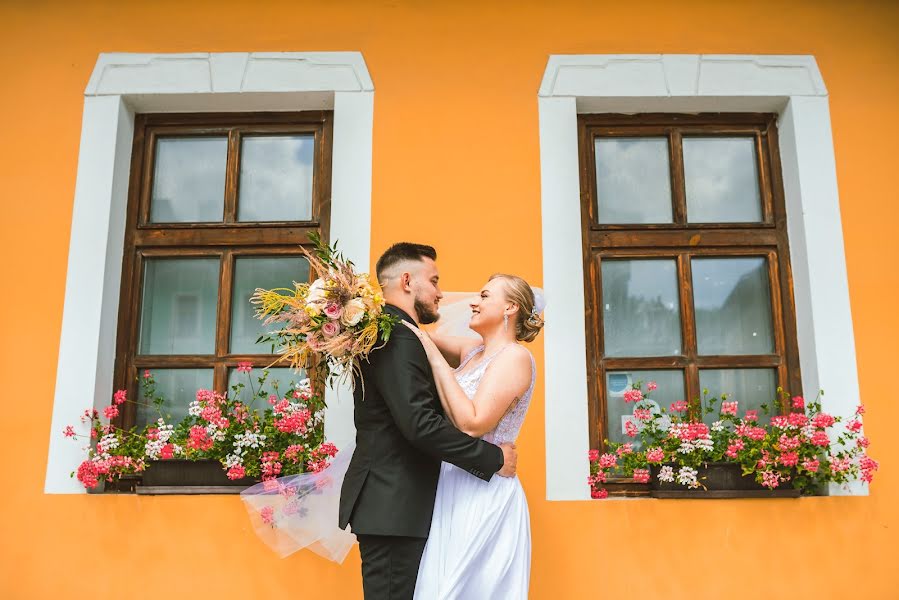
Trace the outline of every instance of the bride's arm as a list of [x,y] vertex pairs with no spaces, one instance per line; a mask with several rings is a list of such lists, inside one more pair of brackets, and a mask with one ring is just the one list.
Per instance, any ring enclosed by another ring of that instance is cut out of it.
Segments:
[[484,376],[473,399],[469,399],[456,380],[453,370],[435,344],[426,333],[411,327],[422,341],[432,369],[442,405],[450,419],[457,428],[471,436],[479,437],[493,430],[512,404],[518,401],[530,385],[531,375],[530,357],[525,349],[519,346],[509,348],[494,359],[489,370]]
[[436,332],[430,332],[429,336],[441,353],[451,367],[457,368],[465,356],[473,349],[482,343],[480,339],[475,339],[466,337],[443,335]]

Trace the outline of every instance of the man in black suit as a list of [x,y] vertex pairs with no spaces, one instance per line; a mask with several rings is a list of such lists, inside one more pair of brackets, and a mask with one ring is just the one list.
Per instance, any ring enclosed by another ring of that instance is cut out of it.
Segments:
[[[431,524],[441,461],[449,462],[487,481],[496,473],[509,477],[515,474],[517,455],[514,445],[497,446],[461,433],[446,419],[424,349],[415,335],[403,325],[395,327],[387,344],[371,353],[369,362],[362,363],[362,381],[356,381],[354,396],[357,444],[341,489],[339,524],[344,529],[349,522],[360,543],[365,600],[412,599],[419,566]],[[387,250],[380,258],[375,269],[387,304],[385,310],[413,324],[435,323],[440,297],[435,250],[429,246],[399,242]]]

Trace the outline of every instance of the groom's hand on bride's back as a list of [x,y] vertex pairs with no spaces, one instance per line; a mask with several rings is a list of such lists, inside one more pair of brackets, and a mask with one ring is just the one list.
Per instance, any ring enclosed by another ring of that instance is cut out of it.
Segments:
[[504,465],[497,473],[497,474],[504,477],[514,477],[517,469],[517,452],[515,444],[511,443],[504,443],[499,445],[499,446],[503,453]]

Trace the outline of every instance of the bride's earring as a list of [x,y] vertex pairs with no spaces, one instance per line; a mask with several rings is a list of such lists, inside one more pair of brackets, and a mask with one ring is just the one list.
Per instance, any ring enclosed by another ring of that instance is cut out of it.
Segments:
[[508,314],[504,314],[504,331],[508,332]]

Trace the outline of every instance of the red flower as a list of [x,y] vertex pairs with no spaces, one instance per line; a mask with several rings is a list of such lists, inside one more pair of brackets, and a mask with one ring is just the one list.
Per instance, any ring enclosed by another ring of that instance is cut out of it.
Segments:
[[119,405],[126,401],[127,394],[127,390],[119,390],[115,392],[113,399],[114,404]]
[[241,465],[234,465],[229,469],[227,473],[227,477],[232,480],[240,479],[246,476],[245,466]]
[[237,366],[237,372],[251,373],[253,366],[251,362],[240,362]]
[[79,465],[77,475],[77,479],[87,488],[95,488],[99,482],[98,478],[99,474],[99,470],[96,464],[92,461],[86,460]]
[[588,458],[590,462],[595,462],[599,460],[600,455],[599,450],[595,449],[591,449],[588,453]]
[[115,418],[119,415],[119,411],[117,405],[111,405],[104,408],[104,416],[109,419]]
[[596,499],[603,499],[607,498],[608,494],[607,490],[604,488],[598,490],[594,488],[591,492],[591,498]]

